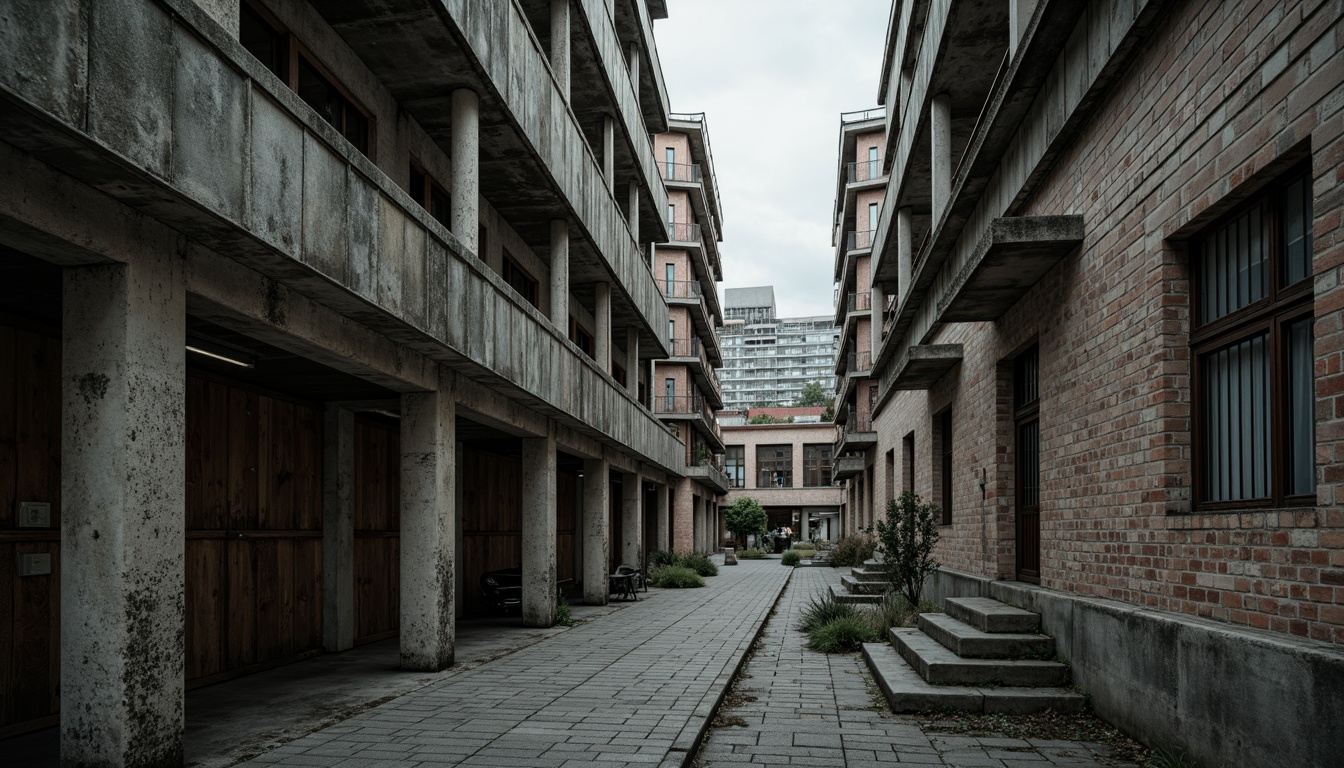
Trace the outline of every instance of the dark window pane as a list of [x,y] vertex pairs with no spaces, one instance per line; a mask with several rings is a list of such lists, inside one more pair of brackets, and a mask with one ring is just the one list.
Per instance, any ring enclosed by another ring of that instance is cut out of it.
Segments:
[[1265,333],[1203,356],[1201,363],[1205,455],[1204,460],[1204,501],[1226,501],[1265,498],[1269,496],[1269,371],[1268,338]]
[[1198,248],[1201,294],[1199,298],[1199,323],[1204,324],[1216,320],[1264,298],[1266,294],[1265,276],[1269,251],[1265,240],[1267,233],[1263,223],[1263,203],[1248,210],[1206,237]]
[[1312,272],[1311,264],[1312,256],[1311,252],[1312,208],[1310,186],[1306,177],[1302,177],[1287,186],[1284,195],[1285,281],[1285,285],[1292,285],[1307,278]]
[[1315,405],[1314,380],[1313,319],[1307,318],[1291,324],[1287,330],[1288,377],[1289,461],[1289,493],[1296,495],[1314,493],[1314,409]]
[[425,174],[412,163],[409,170],[409,192],[413,200],[423,208],[427,208],[425,196],[427,185],[427,179]]
[[429,211],[431,216],[446,227],[450,227],[450,202],[447,193],[441,188],[436,185],[431,185]]
[[284,35],[272,26],[259,14],[246,3],[240,3],[239,39],[244,48],[261,62],[264,66],[283,80],[286,74],[286,48]]

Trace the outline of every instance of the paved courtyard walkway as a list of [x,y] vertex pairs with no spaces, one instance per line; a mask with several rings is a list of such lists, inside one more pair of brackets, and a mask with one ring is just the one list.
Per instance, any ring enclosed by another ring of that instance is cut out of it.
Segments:
[[736,716],[746,723],[745,727],[729,725],[711,730],[698,756],[700,768],[745,765],[805,765],[856,768],[873,766],[922,765],[998,768],[1049,768],[1056,766],[1133,766],[1108,760],[1105,746],[1082,742],[986,738],[924,733],[912,717],[890,714],[871,685],[862,657],[858,654],[826,655],[805,648],[805,635],[795,629],[809,600],[840,579],[840,571],[828,568],[798,568],[764,630],[760,647],[746,666],[737,692],[757,698],[721,712],[721,716]]
[[725,568],[702,589],[654,590],[626,608],[476,668],[454,675],[254,758],[248,765],[338,766],[342,768],[435,765],[611,768],[638,765],[682,766],[711,717],[717,703],[792,571],[773,560]]

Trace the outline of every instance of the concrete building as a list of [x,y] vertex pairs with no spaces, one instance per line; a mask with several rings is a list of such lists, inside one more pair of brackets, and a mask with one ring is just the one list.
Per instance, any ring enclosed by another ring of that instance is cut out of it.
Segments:
[[723,321],[716,284],[723,279],[719,243],[722,238],[722,212],[707,126],[703,114],[673,114],[666,131],[653,138],[658,167],[668,189],[667,224],[671,239],[657,246],[653,258],[654,276],[668,304],[668,335],[671,346],[670,358],[653,364],[653,411],[672,428],[685,447],[684,461],[687,474],[676,486],[672,547],[679,552],[705,552],[717,548],[718,497],[729,489],[718,461],[725,448],[714,412],[726,404],[715,370],[724,363],[716,329]]
[[652,363],[675,354],[668,302],[652,271],[653,243],[670,241],[669,194],[651,138],[673,127],[651,25],[665,4],[640,0],[536,0],[452,3],[276,0],[19,0],[6,5],[0,60],[0,605],[0,737],[58,722],[65,765],[180,765],[184,689],[396,635],[404,669],[439,670],[453,662],[455,617],[482,609],[478,579],[487,570],[522,567],[522,622],[535,627],[554,623],[557,583],[601,604],[613,565],[707,530],[709,514],[687,519],[688,445],[654,412]]
[[723,426],[722,430],[726,444],[725,469],[731,489],[724,503],[726,507],[743,496],[753,498],[765,508],[769,519],[768,530],[789,526],[800,540],[817,539],[832,540],[838,536],[841,492],[832,479],[832,450],[836,427],[832,423],[784,424]]
[[773,286],[726,289],[724,299],[724,323],[719,332],[724,356],[724,365],[720,374],[723,382],[725,404],[728,409],[742,409],[754,406],[792,406],[807,383],[818,383],[828,392],[834,385],[834,352],[837,335],[832,317],[777,318]]
[[[1344,25],[1338,5],[1311,1],[1262,3],[1026,0],[999,3],[894,1],[877,101],[886,108],[877,155],[887,176],[866,275],[876,299],[874,446],[862,453],[862,470],[837,469],[868,494],[845,520],[849,530],[906,488],[944,509],[933,596],[987,595],[1038,612],[1098,714],[1150,744],[1179,749],[1201,765],[1332,765],[1344,751],[1344,525],[1340,452],[1344,443],[1341,185],[1344,121]],[[842,128],[842,169],[848,160],[848,121]]]

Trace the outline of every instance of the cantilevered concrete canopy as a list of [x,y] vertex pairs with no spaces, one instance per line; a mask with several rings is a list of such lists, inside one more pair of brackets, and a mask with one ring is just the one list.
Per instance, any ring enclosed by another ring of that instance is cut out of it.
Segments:
[[911,346],[893,368],[894,374],[889,382],[885,382],[884,391],[907,390],[928,390],[951,369],[963,359],[963,346],[959,344],[941,344]]
[[835,459],[833,463],[833,471],[832,476],[834,480],[840,480],[859,475],[863,473],[864,469],[864,460],[862,456],[842,456]]
[[969,322],[997,320],[1053,267],[1081,244],[1084,232],[1082,215],[1060,215],[1032,217],[1002,217],[994,219],[972,256],[959,273],[939,304],[938,314],[940,322]]

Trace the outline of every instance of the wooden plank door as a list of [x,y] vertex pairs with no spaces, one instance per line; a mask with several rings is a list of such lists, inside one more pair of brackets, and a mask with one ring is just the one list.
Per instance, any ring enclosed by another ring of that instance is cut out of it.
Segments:
[[1038,362],[1038,350],[1034,347],[1018,357],[1015,363],[1015,383],[1014,390],[1015,412],[1015,526],[1016,578],[1021,581],[1039,584],[1041,543],[1040,528],[1040,442]]

